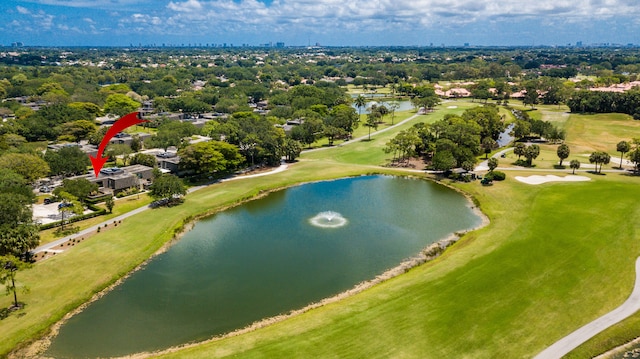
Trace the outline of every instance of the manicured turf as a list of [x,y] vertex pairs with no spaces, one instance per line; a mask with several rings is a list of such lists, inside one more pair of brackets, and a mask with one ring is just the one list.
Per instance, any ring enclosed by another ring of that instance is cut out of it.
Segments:
[[615,157],[616,153],[616,144],[620,141],[624,140],[629,141],[634,137],[640,137],[640,121],[633,120],[631,116],[623,114],[607,114],[585,115],[571,114],[566,126],[567,134],[567,142],[572,144],[572,151],[586,153],[590,153],[594,151],[604,151]]
[[[540,172],[507,172],[507,180],[486,188],[476,182],[455,185],[475,197],[492,222],[490,226],[467,235],[438,259],[355,296],[248,334],[179,351],[168,357],[205,358],[231,356],[254,357],[419,357],[508,358],[531,357],[561,337],[621,304],[630,293],[635,275],[633,263],[640,252],[637,219],[640,214],[638,178],[616,174],[601,176],[589,175],[594,181],[577,183],[559,183],[531,186],[515,181],[512,176],[535,174]],[[149,211],[125,220],[121,225],[98,235],[18,275],[19,284],[26,283],[32,290],[18,298],[28,304],[25,309],[0,322],[0,355],[43,332],[66,313],[146,259],[172,237],[185,218],[228,205],[270,189],[307,181],[390,170],[379,167],[388,156],[379,150],[394,133],[408,125],[348,146],[304,154],[301,161],[286,171],[275,175],[218,184],[192,194],[183,205]],[[457,113],[476,104],[461,101],[442,104],[437,112],[420,117],[419,121],[435,121],[447,113]],[[640,331],[640,315],[622,325],[620,340]],[[0,297],[0,306],[9,306],[10,297]],[[590,356],[604,347],[597,343],[597,349],[586,348]],[[640,136],[637,129],[626,137]],[[598,130],[588,126],[583,131]]]
[[165,357],[205,358],[233,356],[250,357],[409,357],[432,358],[454,357],[485,358],[503,357],[508,358],[531,357],[564,335],[612,309],[624,301],[634,283],[634,260],[640,253],[635,224],[618,214],[639,215],[640,192],[634,191],[635,179],[621,177],[606,181],[598,179],[588,183],[530,186],[514,182],[482,187],[476,183],[461,186],[466,190],[475,194],[492,220],[492,226],[467,236],[439,259],[345,301],[312,311],[292,319],[258,331],[180,351]]

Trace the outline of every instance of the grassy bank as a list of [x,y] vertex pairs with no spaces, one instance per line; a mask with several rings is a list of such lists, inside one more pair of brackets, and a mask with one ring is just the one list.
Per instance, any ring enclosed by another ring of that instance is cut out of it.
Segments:
[[487,188],[475,183],[459,186],[477,197],[492,221],[491,226],[466,236],[442,257],[359,295],[255,332],[202,345],[166,355],[167,358],[203,358],[232,356],[255,357],[408,357],[433,358],[451,357],[492,358],[497,356],[510,358],[531,357],[561,337],[621,304],[630,292],[635,276],[633,264],[640,251],[635,224],[625,219],[640,213],[636,204],[640,197],[635,188],[635,179],[620,176],[578,184],[553,184],[542,186],[531,186],[511,181]]
[[[492,222],[489,226],[466,235],[441,257],[362,293],[251,333],[181,350],[165,357],[207,358],[231,356],[254,357],[421,357],[508,358],[531,357],[560,338],[621,304],[631,291],[635,275],[633,263],[640,252],[637,217],[640,213],[638,178],[616,174],[590,175],[593,181],[577,183],[554,183],[534,187],[515,181],[513,175],[541,174],[541,172],[507,172],[507,180],[488,187],[475,183],[453,185],[474,196]],[[187,218],[223,208],[266,191],[302,182],[375,172],[402,173],[397,170],[381,168],[389,156],[381,151],[385,143],[399,131],[419,121],[434,122],[448,113],[459,113],[478,104],[462,101],[443,103],[435,113],[419,117],[413,122],[372,137],[372,141],[364,141],[330,149],[307,153],[287,171],[264,177],[219,183],[189,195],[184,205],[147,211],[123,221],[121,225],[76,245],[74,249],[60,254],[18,274],[19,283],[28,285],[32,291],[19,297],[28,307],[0,322],[0,355],[48,330],[53,323],[141,263],[169,241]],[[616,137],[592,135],[603,126],[584,117],[558,116],[557,121],[566,121],[567,131],[582,131],[590,135],[567,139],[569,145],[586,151],[599,145],[615,147]],[[595,354],[604,347],[618,343],[632,333],[640,332],[640,315],[636,315],[609,336],[598,339],[579,354]],[[638,129],[624,132],[626,137],[638,137]],[[0,306],[9,306],[10,297],[0,297]],[[615,116],[609,120],[614,127],[620,120]],[[552,168],[544,160],[538,168]]]
[[[213,211],[253,197],[263,192],[301,182],[362,174],[370,170],[343,165],[328,166],[318,163],[301,163],[293,166],[291,170],[270,176],[220,183],[188,195],[185,204],[170,208],[161,208],[145,212],[122,221],[118,227],[96,235],[73,248],[18,274],[18,285],[26,284],[31,290],[27,293],[19,293],[19,300],[27,304],[25,310],[0,321],[0,355],[5,354],[20,343],[28,342],[33,338],[46,332],[49,327],[67,313],[88,300],[95,294],[132,270],[172,239],[176,231],[182,227],[184,220],[200,214]],[[9,306],[11,297],[0,297],[0,306]]]

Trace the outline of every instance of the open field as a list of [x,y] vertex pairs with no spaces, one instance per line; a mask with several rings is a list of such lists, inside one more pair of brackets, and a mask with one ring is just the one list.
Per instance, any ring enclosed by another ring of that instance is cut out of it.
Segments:
[[630,141],[634,137],[640,137],[640,121],[633,120],[631,116],[620,114],[607,114],[587,115],[571,114],[566,124],[567,136],[566,141],[572,145],[572,151],[584,153],[595,151],[606,151],[615,158],[615,144],[622,140]]
[[[440,258],[362,293],[251,333],[189,348],[165,356],[199,358],[234,356],[251,357],[417,357],[510,358],[531,357],[566,334],[616,307],[625,300],[633,284],[635,259],[640,255],[639,224],[630,218],[640,216],[638,178],[619,174],[588,175],[593,181],[576,183],[554,183],[532,186],[513,180],[514,175],[526,176],[543,173],[534,171],[507,172],[507,180],[485,188],[477,182],[452,185],[474,196],[491,221],[489,226],[466,235]],[[307,181],[378,172],[398,173],[402,171],[381,168],[388,156],[380,150],[393,134],[413,124],[405,125],[356,144],[308,153],[287,171],[270,176],[216,184],[189,195],[184,205],[147,211],[123,221],[118,227],[100,234],[18,275],[19,283],[30,287],[30,292],[19,297],[28,306],[18,314],[0,321],[0,355],[42,333],[65,314],[138,265],[169,241],[185,220],[201,213],[219,209],[268,190]],[[567,132],[576,125],[586,136],[568,139],[573,155],[575,146],[582,146],[586,151],[600,143],[607,147],[614,163],[615,136],[598,137],[597,133],[607,122],[627,128],[624,138],[640,136],[640,130],[614,116],[592,125],[589,116],[581,122],[572,125],[573,114],[567,123]],[[640,318],[638,314],[610,331],[617,341],[598,338],[579,350],[582,357],[595,354],[640,332]],[[416,121],[433,122],[448,113],[459,113],[478,104],[462,101],[443,103],[436,112],[418,117]],[[10,297],[0,297],[0,306],[8,306]],[[555,155],[555,149],[545,149],[544,158]],[[553,168],[541,158],[539,168]]]
[[360,94],[364,95],[373,94],[391,94],[391,88],[386,86],[377,86],[367,85],[367,91],[361,86],[356,86],[351,84],[346,86],[347,93],[352,94]]
[[[603,166],[603,170],[617,169],[620,162],[620,153],[616,151],[616,144],[622,140],[630,141],[634,137],[640,136],[640,122],[633,120],[630,116],[621,114],[593,115],[568,114],[560,112],[554,112],[550,110],[558,106],[542,107],[540,109],[544,120],[552,121],[567,130],[567,137],[565,143],[569,145],[571,152],[570,156],[562,162],[567,171],[571,171],[568,164],[574,159],[581,161],[581,170],[592,170],[594,165],[589,163],[589,155],[595,151],[605,151],[611,155],[611,163]],[[540,155],[533,162],[536,169],[552,169],[560,162],[556,152],[558,145],[554,144],[540,144]],[[511,167],[518,157],[510,151],[504,159],[499,159],[499,167]]]

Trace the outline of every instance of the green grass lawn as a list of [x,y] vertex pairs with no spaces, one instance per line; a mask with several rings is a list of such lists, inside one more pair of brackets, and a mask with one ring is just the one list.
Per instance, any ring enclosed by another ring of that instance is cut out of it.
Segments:
[[640,137],[640,121],[633,120],[631,116],[623,114],[601,114],[589,115],[571,114],[566,125],[567,136],[566,141],[573,144],[576,152],[589,153],[596,151],[604,151],[615,157],[616,145],[620,141],[625,140],[629,141],[634,137]]
[[[507,172],[507,180],[485,188],[477,182],[452,185],[474,196],[491,221],[489,226],[466,235],[440,258],[357,295],[250,333],[200,345],[165,355],[178,358],[245,357],[319,357],[520,358],[531,357],[560,338],[621,304],[631,291],[635,276],[634,263],[640,252],[639,231],[640,193],[637,189],[639,178],[617,174],[589,175],[593,181],[576,183],[553,183],[531,187],[512,178],[541,172]],[[0,356],[46,332],[53,323],[141,263],[171,239],[187,218],[223,208],[266,191],[302,182],[375,172],[402,173],[398,170],[380,168],[389,157],[380,150],[396,132],[413,125],[409,123],[364,141],[330,149],[307,153],[287,171],[264,177],[219,183],[189,195],[181,206],[147,211],[125,220],[117,227],[98,235],[17,275],[18,283],[30,287],[30,293],[19,293],[19,299],[28,305],[0,322]],[[623,341],[640,330],[640,314],[610,331],[612,337],[596,338],[582,353],[592,355]],[[436,112],[418,117],[416,121],[435,122],[447,113],[458,113],[477,104],[465,101],[444,102]],[[11,297],[0,297],[0,306],[9,306]],[[587,133],[600,129],[587,124],[581,130]],[[545,149],[544,157],[555,156],[555,152]],[[567,131],[572,129],[573,115],[567,122]],[[614,115],[609,122],[615,126],[619,120]]]
[[[640,123],[633,120],[630,116],[622,114],[606,114],[590,115],[570,114],[566,113],[567,108],[555,106],[538,106],[537,110],[529,113],[537,112],[542,119],[553,123],[567,130],[567,136],[565,143],[570,146],[571,153],[569,157],[562,162],[569,172],[569,162],[574,159],[582,162],[581,170],[591,170],[593,166],[589,162],[589,155],[595,151],[605,151],[611,155],[611,162],[603,166],[603,170],[617,169],[620,162],[620,153],[616,151],[616,144],[622,140],[630,141],[634,137],[640,136]],[[540,144],[541,151],[539,156],[533,162],[536,169],[553,169],[559,162],[557,155],[557,144]],[[512,167],[517,158],[512,152],[508,152],[505,158],[499,158],[499,167]]]
[[376,93],[379,94],[391,94],[391,88],[386,86],[379,86],[367,85],[367,91],[361,86],[357,86],[350,84],[346,86],[347,93],[352,94],[362,94],[364,95]]
[[183,350],[164,356],[168,358],[253,357],[408,357],[431,358],[459,357],[470,358],[518,358],[531,357],[561,337],[621,304],[630,292],[634,279],[634,262],[640,251],[637,233],[638,225],[618,214],[639,215],[640,209],[635,203],[640,199],[635,178],[620,176],[586,183],[530,186],[511,180],[485,188],[476,183],[458,186],[475,195],[493,222],[490,226],[466,236],[441,258],[355,296],[257,331]]

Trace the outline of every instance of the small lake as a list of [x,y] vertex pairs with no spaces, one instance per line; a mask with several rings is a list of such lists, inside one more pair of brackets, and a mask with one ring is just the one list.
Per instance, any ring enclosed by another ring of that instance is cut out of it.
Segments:
[[423,180],[383,176],[363,176],[332,181],[310,183],[280,191],[201,220],[166,252],[157,256],[111,291],[65,323],[46,354],[58,358],[88,358],[126,355],[138,352],[158,350],[185,343],[202,340],[238,329],[264,318],[286,313],[352,288],[415,255],[428,245],[454,232],[477,226],[482,220],[470,209],[470,203],[459,193],[443,186]]
[[[390,105],[391,101],[368,101],[364,107],[360,110],[353,102],[352,107],[359,113],[366,114],[370,113],[369,108],[374,104],[378,106],[383,105],[389,109],[390,109]],[[396,112],[400,111],[404,111],[413,110],[414,108],[410,101],[406,100],[399,100],[395,102],[397,102],[399,106]]]

